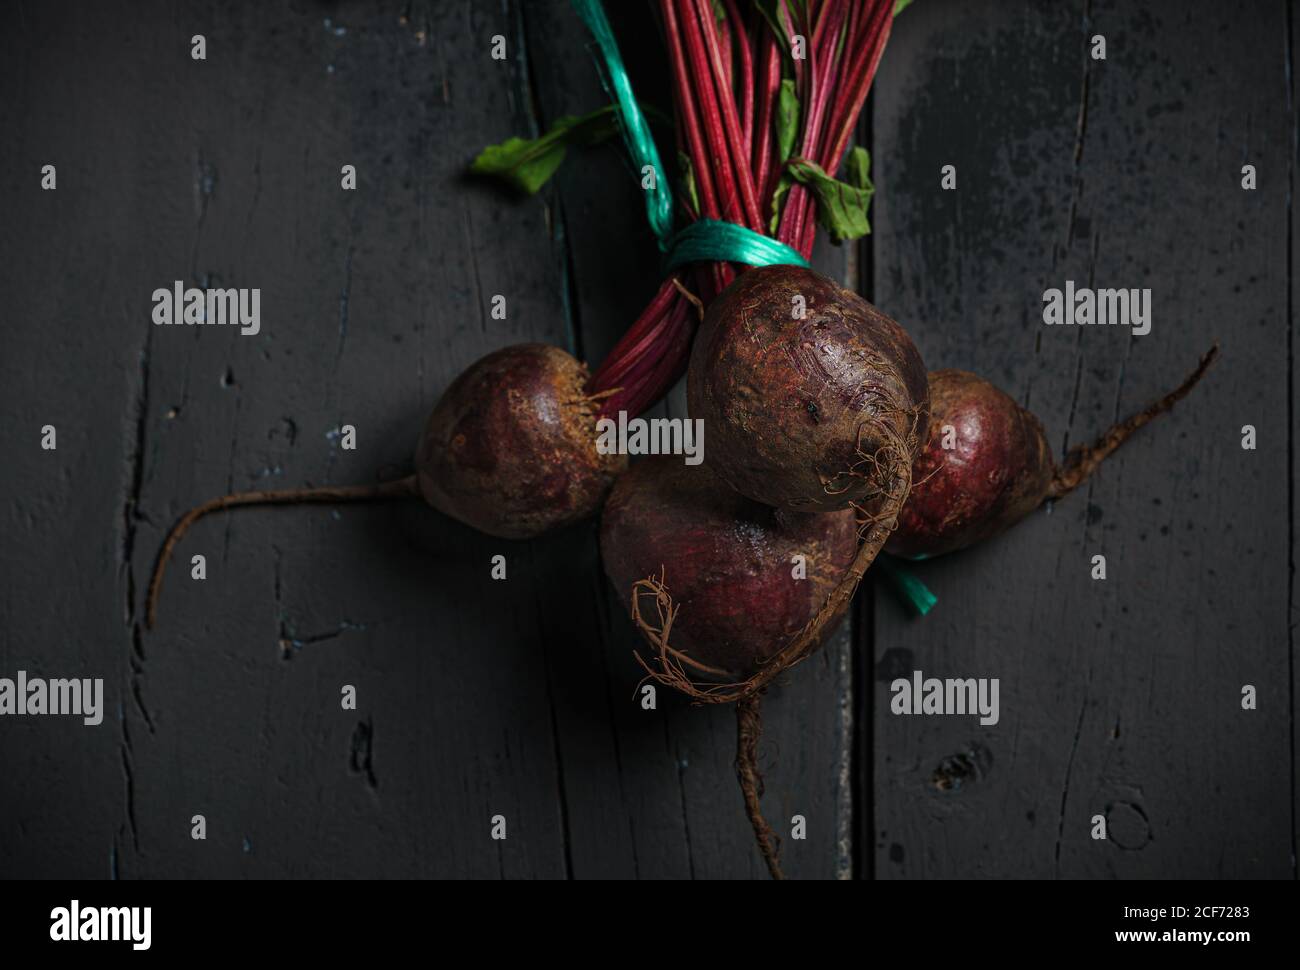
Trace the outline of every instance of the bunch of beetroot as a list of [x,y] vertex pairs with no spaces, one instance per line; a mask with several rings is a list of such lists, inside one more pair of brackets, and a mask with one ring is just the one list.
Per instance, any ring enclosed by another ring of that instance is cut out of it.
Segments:
[[[243,492],[217,498],[187,512],[167,535],[149,588],[147,619],[153,626],[165,565],[187,530],[207,513],[242,506],[422,498],[429,506],[492,535],[523,540],[589,517],[605,504],[599,537],[606,571],[651,649],[640,661],[651,677],[701,703],[736,703],[738,728],[737,773],[750,821],[771,874],[780,878],[779,841],[762,817],[756,751],[761,732],[760,697],[776,677],[814,652],[846,612],[858,583],[882,549],[917,559],[952,551],[1005,530],[1047,499],[1067,494],[1137,429],[1185,395],[1202,376],[1216,350],[1179,389],[1056,466],[1038,420],[986,381],[962,371],[927,372],[907,331],[860,297],[807,269],[700,262],[670,276],[594,375],[564,350],[540,345],[509,346],[474,363],[442,394],[418,442],[413,475],[383,484]],[[817,222],[839,241],[864,234],[871,190],[866,153],[848,145],[892,25],[894,0],[658,0],[673,77],[675,117],[683,169],[678,199],[680,221],[721,220],[772,236],[807,257]],[[635,414],[657,401],[687,368],[688,411],[707,428],[704,466],[664,455],[632,465],[596,449],[596,421],[620,410]],[[544,160],[519,182],[533,191],[557,163],[554,140],[566,131],[588,140],[607,112],[571,120],[532,144],[513,139],[480,157],[504,168]]]

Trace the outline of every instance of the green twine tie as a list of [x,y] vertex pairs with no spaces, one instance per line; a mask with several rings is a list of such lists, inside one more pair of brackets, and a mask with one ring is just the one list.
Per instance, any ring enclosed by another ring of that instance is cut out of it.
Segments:
[[709,261],[734,262],[755,266],[790,264],[806,267],[810,265],[797,250],[768,236],[753,231],[741,225],[723,221],[702,219],[692,223],[673,238],[666,266],[671,270],[688,263]]
[[874,562],[881,568],[895,591],[905,603],[911,607],[918,615],[925,616],[936,603],[938,599],[921,580],[900,563],[896,557],[881,553]]
[[[646,193],[647,217],[662,252],[666,252],[669,271],[692,262],[732,262],[754,266],[791,264],[807,268],[810,264],[796,249],[739,224],[702,218],[674,235],[672,192],[647,122],[633,94],[630,79],[600,0],[571,0],[574,7],[595,39],[604,61],[607,83],[615,102],[626,147],[638,172],[650,166],[654,174],[652,186]],[[876,559],[902,599],[920,615],[925,615],[938,599],[915,575],[889,556],[880,555]]]
[[647,191],[646,202],[648,220],[662,250],[667,252],[672,238],[673,218],[672,192],[668,180],[661,177],[664,171],[647,122],[632,92],[631,83],[611,28],[600,0],[572,0],[573,5],[593,36],[603,56],[608,80],[617,108],[624,140],[636,169],[641,172],[648,164],[654,171],[653,188]]
[[647,218],[662,251],[668,253],[667,265],[670,270],[691,262],[733,262],[755,266],[791,264],[807,267],[809,263],[792,247],[740,225],[713,220],[699,220],[677,235],[673,235],[673,206],[672,191],[646,119],[632,91],[631,83],[611,28],[600,0],[571,0],[595,40],[603,58],[608,87],[614,98],[625,143],[636,170],[643,171],[648,165],[654,172],[653,187],[646,191]]

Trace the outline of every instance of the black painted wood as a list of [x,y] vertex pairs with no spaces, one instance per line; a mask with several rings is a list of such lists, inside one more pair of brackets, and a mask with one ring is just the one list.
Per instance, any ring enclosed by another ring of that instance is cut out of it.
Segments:
[[[1061,450],[1091,437],[1177,383],[1214,339],[1224,357],[1197,393],[1114,456],[1088,485],[995,541],[919,568],[942,601],[928,620],[912,622],[877,592],[874,633],[874,824],[864,830],[882,877],[1294,877],[1294,710],[1290,634],[1289,216],[1295,131],[1286,4],[1262,6],[1249,17],[1215,4],[1085,3],[916,4],[900,18],[878,81],[874,131],[879,191],[875,242],[876,297],[912,329],[930,367],[957,366],[980,372],[1036,412]],[[994,728],[956,717],[900,717],[889,714],[889,680],[917,668],[939,677],[1001,677],[1002,719]],[[1152,288],[1152,333],[1136,338],[1120,328],[1048,328],[1041,321],[1041,293],[1070,279],[1082,285]],[[939,191],[940,167],[957,166],[958,191]],[[1106,61],[1088,58],[1088,41],[1098,33],[1107,39]],[[1242,425],[1259,428],[1259,449],[1241,450]],[[1240,708],[1244,684],[1259,688],[1259,710]],[[1108,841],[1089,837],[1094,814],[1109,819]],[[1258,168],[1259,189],[1243,192],[1241,166]],[[1107,556],[1107,580],[1089,578],[1094,554]]]
[[[594,522],[530,544],[488,539],[415,503],[241,511],[200,523],[177,552],[156,631],[143,630],[143,590],[162,534],[187,506],[232,489],[372,481],[405,473],[422,418],[452,377],[484,352],[527,339],[555,343],[597,362],[653,292],[660,271],[635,180],[618,145],[581,152],[536,199],[521,199],[463,176],[479,147],[605,103],[584,32],[566,2],[165,4],[20,5],[0,42],[0,236],[4,587],[0,672],[106,678],[106,723],[4,718],[0,725],[0,876],[763,878],[732,774],[734,717],[663,696],[655,713],[636,703],[635,634],[600,569]],[[978,368],[1037,411],[1063,449],[1177,381],[1213,336],[1225,357],[1203,390],[1113,460],[1090,488],[983,548],[923,567],[942,603],[925,621],[907,620],[883,590],[866,597],[856,640],[846,628],[766,699],[766,810],[779,831],[804,814],[810,837],[784,844],[792,876],[1294,876],[1295,755],[1290,431],[1291,189],[1296,133],[1285,5],[1251,21],[1198,4],[964,4],[919,0],[899,19],[874,95],[875,236],[861,249],[819,246],[817,266],[870,292],[913,331],[930,364]],[[1152,335],[1052,333],[1035,321],[1043,287],[1085,277],[1156,290]],[[885,679],[901,668],[1002,679],[1002,723],[889,717]],[[261,335],[150,325],[150,293],[174,281],[262,289]],[[668,103],[656,24],[643,5],[609,5],[642,97]],[[1106,33],[1108,61],[1085,63],[1084,38]],[[1094,812],[1110,814],[1112,843],[1087,838]],[[959,192],[938,192],[938,166],[958,165]],[[1085,564],[1104,552],[1112,578],[1094,584]],[[1260,710],[1240,711],[1241,684],[1260,687]],[[1239,190],[1243,162],[1259,165],[1259,190]],[[1240,451],[1244,423],[1259,427],[1260,449]],[[359,710],[339,709],[341,685],[357,686]],[[58,427],[58,451],[38,448],[43,424]],[[341,165],[357,166],[358,191],[340,190]],[[507,816],[508,841],[488,838],[492,815]],[[337,447],[341,425],[357,427],[357,451]],[[209,578],[192,582],[186,563],[205,554]],[[208,60],[190,60],[192,34],[207,36]],[[57,191],[38,188],[45,163],[58,166]],[[208,840],[190,839],[192,815],[207,816]],[[507,37],[508,60],[489,58],[492,35]],[[508,557],[505,583],[488,574],[496,554]],[[685,414],[680,388],[658,413]],[[507,319],[490,317],[493,295],[507,297]],[[935,790],[936,768],[962,784]]]

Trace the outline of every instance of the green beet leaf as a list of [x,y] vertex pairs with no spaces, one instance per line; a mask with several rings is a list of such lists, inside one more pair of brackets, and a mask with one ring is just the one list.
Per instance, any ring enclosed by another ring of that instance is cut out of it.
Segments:
[[802,158],[791,158],[787,165],[787,171],[793,179],[806,187],[814,195],[817,205],[817,221],[836,243],[859,238],[871,232],[867,214],[874,188],[869,177],[870,158],[866,148],[854,147],[843,165],[847,181],[837,180],[826,173],[819,165]]
[[469,169],[474,173],[501,179],[525,193],[534,194],[548,181],[563,161],[568,147],[593,145],[617,135],[619,128],[613,104],[586,115],[560,117],[544,135],[534,139],[512,137],[499,144],[486,147],[473,161]]

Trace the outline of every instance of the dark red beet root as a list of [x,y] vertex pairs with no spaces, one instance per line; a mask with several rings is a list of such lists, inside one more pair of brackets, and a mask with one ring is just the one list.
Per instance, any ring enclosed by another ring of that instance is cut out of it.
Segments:
[[597,404],[582,389],[588,378],[586,367],[562,349],[540,344],[512,346],[483,357],[459,376],[445,392],[429,418],[416,450],[416,467],[420,493],[428,504],[490,535],[518,539],[534,537],[595,514],[616,475],[627,465],[625,456],[597,454],[596,443]]
[[[931,439],[914,464],[912,490],[885,550],[893,554],[913,558],[925,558],[949,552],[999,533],[1040,505],[1056,470],[1040,421],[994,385],[973,374],[958,370],[941,370],[930,373]],[[948,427],[952,427],[950,451],[941,447]]]
[[[760,800],[763,788],[756,751],[761,732],[760,695],[770,679],[811,652],[842,618],[850,601],[843,578],[853,570],[859,548],[856,515],[851,511],[815,514],[776,509],[740,496],[704,466],[686,466],[679,457],[661,456],[641,460],[616,482],[602,514],[600,541],[606,573],[617,590],[630,593],[626,602],[632,617],[657,651],[651,662],[637,656],[653,678],[700,700],[736,701],[738,739],[736,770],[748,816],[770,873],[780,879],[779,839],[761,815]],[[794,556],[804,555],[806,578],[794,578]]]
[[[705,420],[707,461],[736,491],[771,506],[822,513],[868,503],[882,492],[883,465],[905,458],[910,463],[926,433],[927,376],[919,354],[904,329],[853,292],[810,270],[792,266],[773,266],[746,271],[710,305],[694,346],[688,373],[689,416]],[[795,317],[800,298],[805,309],[802,320]]]
[[170,531],[160,552],[148,592],[146,620],[153,627],[165,568],[176,545],[195,521],[214,511],[246,506],[375,501],[419,496],[435,509],[494,536],[518,539],[533,537],[595,514],[615,476],[627,465],[625,456],[597,454],[596,445],[597,400],[586,395],[587,368],[563,350],[536,343],[507,347],[475,362],[452,383],[435,407],[417,445],[415,474],[403,479],[366,486],[340,486],[244,492],[223,496],[189,510]]
[[[1020,521],[1047,499],[1063,497],[1088,478],[1098,465],[1143,425],[1168,410],[1195,386],[1218,354],[1217,345],[1203,357],[1198,367],[1177,389],[1113,428],[1095,443],[1073,449],[1062,467],[1056,465],[1040,421],[994,385],[966,371],[943,370],[930,373],[931,418],[929,443],[914,464],[912,489],[886,551],[917,560],[955,551],[998,534]],[[943,448],[945,437],[950,437],[952,448]]]
[[[606,575],[621,595],[651,577],[665,586],[682,612],[671,627],[671,649],[675,658],[701,679],[725,682],[748,678],[787,645],[812,619],[851,564],[857,549],[857,526],[852,511],[818,515],[779,510],[746,499],[718,479],[706,466],[688,466],[678,457],[659,456],[642,459],[617,481],[606,503],[599,533]],[[642,585],[637,612],[653,610],[654,595]],[[793,556],[805,556],[806,579],[794,579]]]

